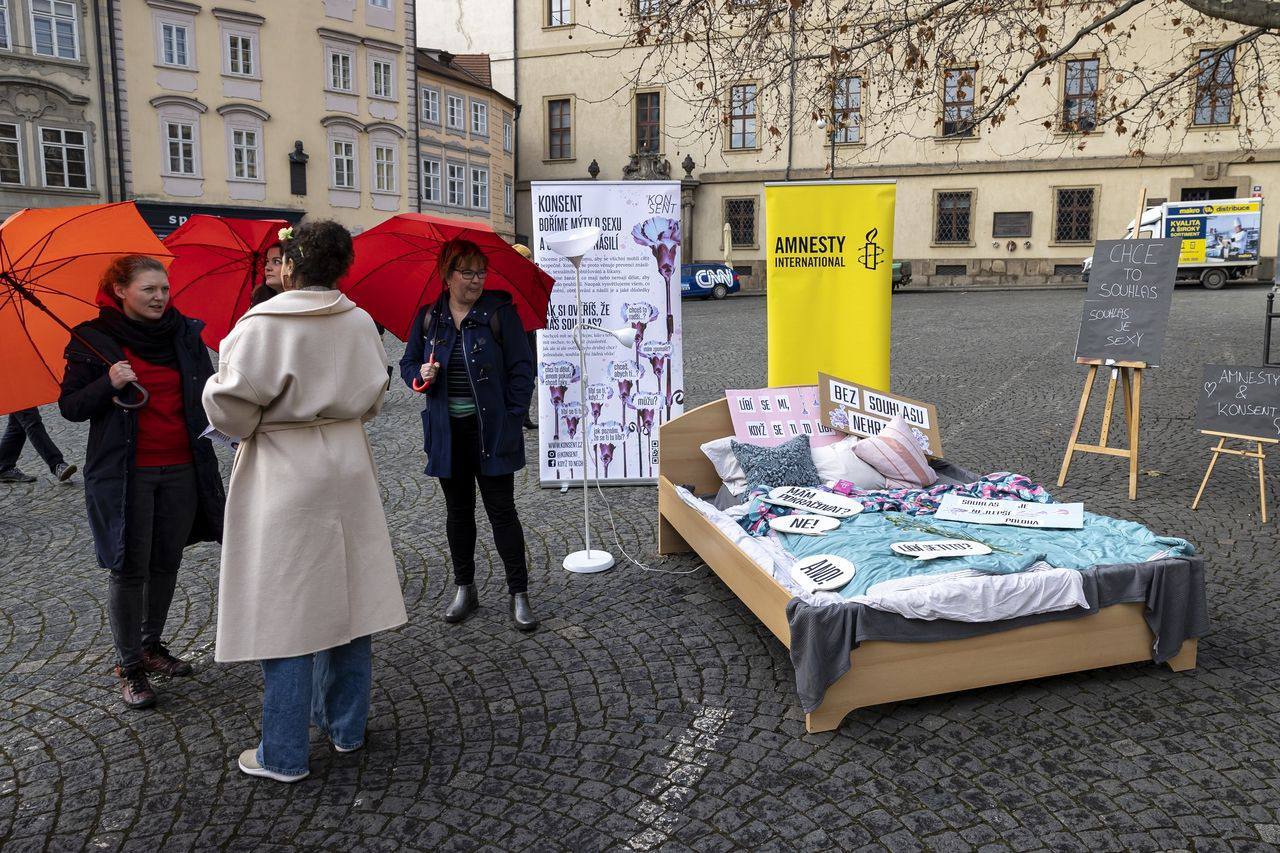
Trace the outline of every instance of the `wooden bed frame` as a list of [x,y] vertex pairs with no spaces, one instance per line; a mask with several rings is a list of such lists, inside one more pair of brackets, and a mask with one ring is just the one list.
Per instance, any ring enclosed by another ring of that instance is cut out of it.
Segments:
[[[1154,638],[1145,621],[1141,603],[1112,605],[1091,616],[1039,624],[967,639],[914,643],[868,641],[851,651],[851,669],[827,690],[821,707],[805,716],[809,733],[835,730],[850,711],[873,705],[1110,666],[1150,660]],[[674,488],[684,484],[696,494],[716,493],[722,483],[699,445],[734,433],[726,398],[692,410],[660,427],[659,460],[659,552],[665,555],[694,551],[787,648],[791,644],[785,607],[793,596],[702,515],[682,501]],[[1196,665],[1197,641],[1191,638],[1168,664],[1173,671],[1191,670]]]

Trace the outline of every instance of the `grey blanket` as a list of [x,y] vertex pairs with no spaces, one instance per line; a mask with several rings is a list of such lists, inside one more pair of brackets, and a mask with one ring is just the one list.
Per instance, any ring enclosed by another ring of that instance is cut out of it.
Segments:
[[928,642],[958,639],[999,632],[1050,621],[1078,618],[1096,613],[1099,608],[1121,603],[1144,603],[1146,621],[1155,637],[1151,659],[1160,664],[1178,655],[1184,640],[1201,637],[1209,630],[1203,558],[1194,556],[1138,563],[1095,566],[1082,572],[1087,607],[985,623],[914,620],[851,602],[813,607],[796,598],[789,601],[787,612],[791,635],[790,655],[795,671],[797,690],[804,710],[811,713],[821,705],[826,689],[850,669],[850,651],[865,641]]

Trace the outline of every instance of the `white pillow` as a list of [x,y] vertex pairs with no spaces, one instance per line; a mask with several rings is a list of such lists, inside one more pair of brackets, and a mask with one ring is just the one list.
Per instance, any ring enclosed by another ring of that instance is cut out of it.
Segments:
[[859,440],[857,436],[849,436],[838,442],[811,449],[812,458],[820,476],[827,485],[837,480],[844,480],[854,483],[859,489],[870,490],[884,489],[886,485],[886,477],[856,455],[853,451]]
[[[828,484],[838,480],[852,481],[859,489],[882,489],[886,487],[886,478],[854,454],[853,449],[859,439],[855,436],[850,436],[834,444],[811,448],[811,456],[822,480]],[[731,450],[731,443],[735,438],[729,436],[702,444],[700,448],[712,463],[725,486],[736,496],[744,493],[748,486],[745,471]]]
[[735,496],[743,494],[747,488],[747,481],[745,471],[732,451],[731,444],[734,436],[729,436],[701,444],[700,449],[709,458],[723,483]]

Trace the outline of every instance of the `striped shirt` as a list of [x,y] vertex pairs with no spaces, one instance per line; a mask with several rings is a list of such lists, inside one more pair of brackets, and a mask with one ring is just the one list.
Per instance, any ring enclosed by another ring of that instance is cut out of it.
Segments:
[[476,411],[475,401],[466,367],[462,331],[457,330],[446,373],[448,406],[451,417],[463,417],[474,415]]

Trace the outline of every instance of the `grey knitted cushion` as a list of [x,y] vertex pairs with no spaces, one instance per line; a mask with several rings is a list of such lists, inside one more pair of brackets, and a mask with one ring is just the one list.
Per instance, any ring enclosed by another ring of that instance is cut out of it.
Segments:
[[732,441],[731,446],[732,451],[745,472],[749,490],[761,485],[769,487],[788,486],[820,486],[822,482],[812,459],[808,435],[800,435],[772,448]]

